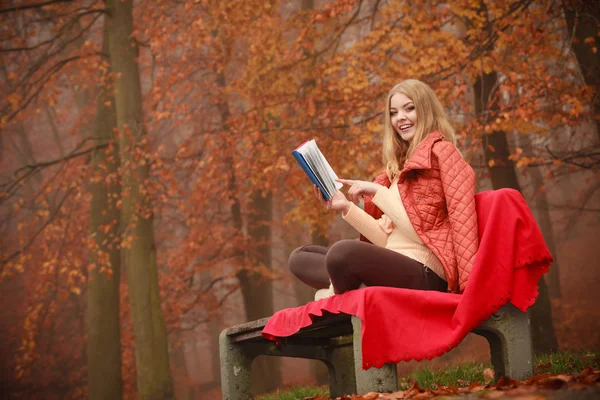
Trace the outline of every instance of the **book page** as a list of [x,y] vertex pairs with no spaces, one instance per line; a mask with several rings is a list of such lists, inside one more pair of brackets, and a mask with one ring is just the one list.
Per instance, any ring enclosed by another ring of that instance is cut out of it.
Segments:
[[317,152],[323,163],[326,173],[326,174],[330,179],[332,189],[332,193],[334,193],[338,190],[344,185],[334,180],[339,178],[330,165],[327,160],[322,153],[315,142],[315,147]]
[[323,180],[328,192],[332,195],[337,191],[335,187],[335,183],[328,170],[325,165],[326,161],[323,156],[318,149],[319,148],[314,148],[309,152],[309,156],[313,159],[320,174],[323,178]]
[[319,172],[318,167],[314,160],[312,156],[307,151],[304,155],[300,152],[304,158],[304,160],[315,176],[316,178],[323,187],[330,198],[333,194],[329,191],[327,186],[321,173]]
[[330,197],[338,191],[343,185],[335,180],[337,176],[318,147],[314,139],[305,144],[297,150],[305,157],[305,159],[315,174],[318,180],[322,183]]
[[329,197],[331,197],[335,191],[332,192],[331,185],[323,167],[318,157],[315,153],[313,149],[309,149],[306,154],[305,158],[307,162],[311,167],[317,178],[322,184]]

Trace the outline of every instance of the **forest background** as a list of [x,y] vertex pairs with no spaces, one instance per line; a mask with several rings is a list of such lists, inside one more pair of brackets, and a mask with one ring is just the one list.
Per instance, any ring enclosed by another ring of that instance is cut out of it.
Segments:
[[[308,242],[325,245],[357,235],[342,220],[319,207],[308,181],[289,153],[302,142],[314,137],[340,177],[370,180],[383,168],[380,152],[384,100],[391,86],[409,77],[430,83],[446,107],[459,135],[459,148],[478,174],[477,191],[509,187],[521,190],[532,209],[556,261],[540,286],[540,297],[531,311],[535,351],[557,348],[600,348],[599,204],[600,120],[600,4],[583,0],[459,0],[455,1],[315,0],[203,0],[5,1],[0,2],[0,231],[0,390],[13,398],[165,398],[197,399],[219,397],[218,333],[226,326],[271,315],[276,310],[310,302],[314,292],[293,280],[285,266],[290,250]],[[323,380],[323,368],[307,361],[257,359],[258,393],[283,385]],[[460,347],[430,363],[440,366],[459,358],[488,358],[484,340],[470,335]],[[401,373],[415,364],[403,363]]]

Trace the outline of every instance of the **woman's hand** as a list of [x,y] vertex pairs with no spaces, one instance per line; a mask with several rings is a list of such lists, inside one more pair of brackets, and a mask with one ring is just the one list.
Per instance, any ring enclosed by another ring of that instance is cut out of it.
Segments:
[[341,179],[337,179],[337,181],[345,185],[350,186],[348,193],[350,200],[356,204],[358,204],[361,196],[374,196],[377,192],[382,186],[382,185],[372,182],[357,180]]
[[324,207],[328,210],[341,210],[345,215],[350,208],[351,204],[346,198],[346,197],[342,192],[338,190],[329,201],[325,200],[321,191],[317,185],[313,185],[313,190],[315,195],[319,200]]

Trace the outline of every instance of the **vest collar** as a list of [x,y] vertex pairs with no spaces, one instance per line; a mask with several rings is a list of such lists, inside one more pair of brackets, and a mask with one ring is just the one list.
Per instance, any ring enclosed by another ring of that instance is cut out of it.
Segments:
[[435,143],[443,139],[443,137],[439,131],[433,131],[419,144],[412,155],[409,160],[407,160],[402,171],[401,170],[401,175],[408,171],[412,169],[430,169],[432,164],[431,161],[431,154],[434,143]]

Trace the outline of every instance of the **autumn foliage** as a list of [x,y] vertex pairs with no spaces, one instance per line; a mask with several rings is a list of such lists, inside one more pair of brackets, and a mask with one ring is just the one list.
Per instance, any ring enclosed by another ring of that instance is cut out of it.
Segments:
[[[93,129],[99,106],[112,107],[116,75],[103,48],[103,27],[109,17],[103,1],[16,2],[0,6],[1,43],[0,158],[0,284],[5,303],[11,305],[2,317],[2,369],[12,391],[23,396],[44,393],[50,398],[86,398],[86,283],[91,270],[111,280],[111,259],[90,233],[92,184],[121,184],[124,190],[107,198],[107,211],[120,210],[131,195],[124,170],[147,165],[149,175],[136,187],[146,203],[135,211],[140,218],[152,217],[161,304],[172,350],[183,343],[185,334],[239,306],[229,302],[239,289],[238,272],[244,269],[268,280],[280,278],[278,272],[257,261],[256,250],[262,245],[247,230],[256,213],[256,195],[270,196],[280,219],[261,221],[266,226],[282,226],[290,236],[301,236],[307,226],[325,233],[334,219],[313,206],[307,179],[295,165],[289,151],[313,136],[340,177],[371,179],[381,170],[381,115],[387,90],[405,78],[418,78],[430,84],[445,104],[459,135],[460,148],[479,174],[479,188],[489,188],[489,170],[515,165],[522,173],[534,168],[542,172],[544,181],[532,191],[548,190],[559,177],[572,176],[581,195],[591,192],[598,177],[598,87],[588,84],[571,47],[575,41],[593,58],[598,56],[598,35],[580,39],[567,29],[563,1],[547,0],[380,1],[376,0],[294,1],[257,0],[209,1],[136,0],[133,4],[133,33],[130,46],[137,46],[145,136],[124,149],[118,146],[134,127],[114,130],[112,141],[98,142]],[[129,282],[125,276],[120,286],[122,373],[126,399],[135,396],[135,348],[129,304]],[[101,226],[111,247],[124,251],[139,239],[115,219]],[[501,154],[488,140],[494,131],[513,137],[508,154]],[[494,79],[493,89],[481,96],[474,85],[481,78]],[[102,151],[104,163],[92,168],[92,156]],[[108,173],[108,163],[125,159],[129,161]]]

